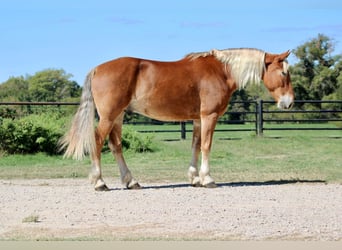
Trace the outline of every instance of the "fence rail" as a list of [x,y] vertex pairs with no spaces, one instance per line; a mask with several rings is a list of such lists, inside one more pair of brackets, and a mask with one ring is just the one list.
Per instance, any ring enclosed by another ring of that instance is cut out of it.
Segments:
[[[299,100],[295,101],[295,107],[299,105],[310,104],[318,104],[320,107],[323,104],[333,104],[340,107],[332,109],[331,108],[327,109],[322,108],[313,110],[297,109],[287,110],[283,111],[277,110],[270,110],[266,109],[271,105],[275,105],[275,101],[267,101],[259,100],[258,103],[259,108],[258,121],[258,129],[257,134],[262,135],[264,131],[269,130],[342,130],[342,100],[335,101],[303,100]],[[312,124],[319,123],[323,125],[322,127],[299,127],[270,127],[269,125],[276,123],[305,123]],[[340,126],[333,127],[323,126],[329,122],[341,122]],[[270,118],[266,115],[275,115],[273,114],[285,116],[285,118],[280,119],[279,117],[275,118]],[[294,115],[304,115],[308,114],[313,115],[317,116],[313,118],[299,117]],[[320,117],[324,115],[327,117]],[[289,119],[289,114],[291,116]]]
[[[279,130],[342,130],[342,100],[338,101],[299,100],[295,101],[295,105],[293,109],[284,111],[274,110],[275,105],[275,101],[267,101],[260,100],[256,101],[240,101],[230,102],[230,106],[239,105],[248,106],[249,110],[235,111],[228,111],[218,120],[218,124],[251,124],[252,126],[248,128],[245,126],[231,128],[227,126],[224,128],[218,128],[214,131],[226,132],[225,131],[250,131],[254,132],[258,135],[263,135],[264,131]],[[156,130],[152,129],[146,130],[142,129],[138,132],[154,132],[158,133],[173,132],[180,132],[182,140],[186,138],[186,133],[192,131],[192,129],[187,130],[187,125],[192,123],[190,121],[167,123],[149,119],[142,122],[126,119],[124,124],[142,124],[146,125],[175,124],[179,124],[179,129],[161,129]],[[0,102],[0,108],[6,106],[55,106],[59,107],[64,106],[78,106],[79,102]],[[304,127],[299,125],[290,127],[286,126],[272,126],[272,124],[323,124],[319,127],[315,126],[308,126]],[[316,109],[308,110],[302,107],[307,104],[315,105]],[[330,122],[336,123],[337,127],[325,126]],[[325,109],[321,105],[331,105]]]

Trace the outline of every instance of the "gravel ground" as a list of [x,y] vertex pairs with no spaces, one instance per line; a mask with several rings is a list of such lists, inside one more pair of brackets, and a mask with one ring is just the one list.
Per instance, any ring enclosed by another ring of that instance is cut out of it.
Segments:
[[195,188],[183,183],[140,183],[145,187],[140,190],[125,190],[115,179],[106,181],[112,190],[108,192],[95,192],[86,179],[39,179],[35,180],[0,180],[0,193],[1,197],[0,210],[0,239],[25,240],[64,239],[95,240],[165,240],[170,239],[185,240],[293,240],[342,241],[342,184],[309,183],[261,185],[245,185],[221,184],[216,189]]

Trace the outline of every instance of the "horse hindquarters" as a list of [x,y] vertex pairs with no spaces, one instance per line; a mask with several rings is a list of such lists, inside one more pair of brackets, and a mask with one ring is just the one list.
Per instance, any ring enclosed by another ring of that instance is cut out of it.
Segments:
[[114,60],[98,66],[95,70],[94,76],[92,82],[92,93],[99,118],[99,122],[95,132],[96,144],[96,152],[91,155],[92,161],[92,171],[90,175],[92,181],[95,185],[95,189],[100,191],[108,189],[102,178],[101,167],[101,152],[104,142],[109,134],[109,145],[112,152],[115,157],[120,169],[121,179],[124,185],[128,188],[137,188],[141,186],[133,179],[123,157],[121,145],[121,130],[124,110],[129,104],[135,84],[138,62],[138,60],[131,58],[122,58],[120,59]]

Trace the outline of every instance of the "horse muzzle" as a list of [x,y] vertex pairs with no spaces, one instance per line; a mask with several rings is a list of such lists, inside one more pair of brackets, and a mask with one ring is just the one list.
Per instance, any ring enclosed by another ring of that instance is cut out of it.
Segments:
[[291,109],[293,107],[294,101],[294,97],[292,95],[286,94],[282,96],[281,96],[278,101],[277,106],[280,109]]

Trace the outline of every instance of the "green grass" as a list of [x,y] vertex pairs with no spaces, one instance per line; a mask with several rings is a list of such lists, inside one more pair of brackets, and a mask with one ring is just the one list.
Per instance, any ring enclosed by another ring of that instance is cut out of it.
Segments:
[[[248,182],[289,181],[321,181],[337,183],[342,183],[342,131],[265,131],[264,137],[256,137],[254,132],[219,132],[215,134],[211,157],[211,173],[217,183]],[[154,152],[142,153],[125,152],[125,158],[135,178],[143,183],[156,181],[187,182],[187,170],[191,156],[191,133],[187,133],[187,140],[178,140],[180,133],[155,133],[153,141],[156,149]],[[90,160],[76,161],[68,159],[64,159],[60,156],[48,156],[43,154],[35,155],[17,155],[1,156],[0,161],[0,179],[27,178],[86,178],[90,168]],[[111,154],[107,151],[102,157],[104,178],[112,177],[119,178],[119,172],[116,164]],[[191,129],[189,124],[186,129]]]

